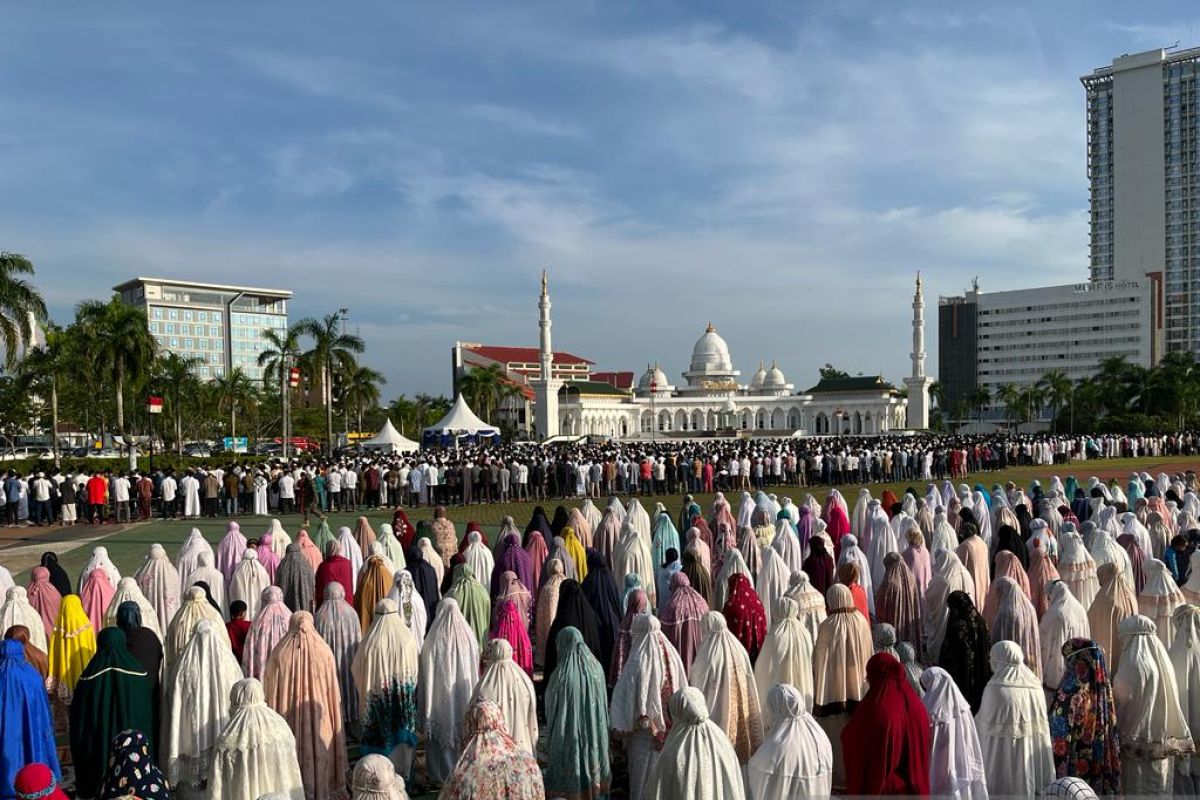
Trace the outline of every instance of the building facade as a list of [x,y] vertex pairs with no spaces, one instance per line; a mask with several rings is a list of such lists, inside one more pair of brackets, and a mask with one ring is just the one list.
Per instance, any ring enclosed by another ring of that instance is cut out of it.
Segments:
[[1162,340],[1161,285],[1155,276],[1135,280],[1105,281],[988,293],[981,292],[977,283],[962,296],[939,297],[939,377],[947,409],[952,409],[979,387],[985,387],[994,398],[997,387],[1012,383],[1023,387],[1035,384],[1048,372],[1059,369],[1074,381],[1093,376],[1104,358],[1123,357],[1128,363],[1149,368],[1159,360]]
[[251,380],[262,380],[263,370],[257,362],[260,353],[269,348],[263,337],[267,329],[285,333],[288,326],[287,303],[293,292],[286,290],[203,283],[156,278],[139,277],[113,287],[123,301],[145,310],[150,331],[163,351],[201,359],[195,373],[202,379],[220,378],[239,367]]
[[1090,188],[1090,260],[1092,281],[1143,281],[1148,274],[1162,273],[1165,352],[1200,352],[1200,83],[1200,48],[1172,52],[1160,49],[1119,57],[1081,78],[1087,98],[1087,159]]

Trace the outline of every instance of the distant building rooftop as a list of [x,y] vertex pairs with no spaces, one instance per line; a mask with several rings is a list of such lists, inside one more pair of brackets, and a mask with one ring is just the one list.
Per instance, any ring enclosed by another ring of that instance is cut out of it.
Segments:
[[208,283],[176,279],[139,276],[113,287],[113,291],[120,292],[143,284],[167,285],[177,287],[211,291],[243,293],[281,298],[284,299],[290,298],[294,295],[291,290]]
[[841,378],[822,378],[818,384],[806,390],[806,394],[861,392],[869,392],[876,393],[886,391],[896,391],[896,387],[886,381],[880,376],[857,376]]
[[[540,359],[540,352],[538,348],[532,347],[518,347],[478,345],[463,348],[484,357],[502,363],[538,363]],[[567,352],[555,351],[553,355],[553,364],[565,364],[588,365],[594,362]]]
[[623,390],[629,390],[633,388],[634,384],[634,373],[631,371],[610,371],[608,372],[593,372],[591,375],[591,380],[606,383]]
[[567,381],[559,390],[560,394],[574,393],[583,396],[602,396],[625,397],[629,395],[628,390],[622,390],[606,382],[593,380],[586,381]]

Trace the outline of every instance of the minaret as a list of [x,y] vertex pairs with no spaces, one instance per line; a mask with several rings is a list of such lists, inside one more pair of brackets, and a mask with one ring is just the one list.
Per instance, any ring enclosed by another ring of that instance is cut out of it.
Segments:
[[933,381],[925,373],[924,322],[924,306],[923,285],[919,271],[916,278],[916,286],[912,304],[913,313],[912,350],[912,375],[904,380],[908,388],[907,411],[907,428],[915,430],[921,430],[929,428],[929,415],[930,405],[929,388]]
[[539,318],[540,340],[540,376],[534,383],[535,395],[535,414],[536,434],[539,439],[543,440],[559,435],[558,392],[563,382],[553,377],[553,356],[551,332],[552,323],[550,315],[551,303],[548,292],[548,281],[547,272],[543,271],[541,283],[541,291],[538,305],[540,314]]

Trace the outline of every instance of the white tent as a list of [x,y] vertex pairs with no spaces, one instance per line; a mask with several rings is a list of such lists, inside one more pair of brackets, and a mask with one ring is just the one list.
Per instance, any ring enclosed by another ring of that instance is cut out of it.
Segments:
[[405,437],[397,431],[389,418],[379,432],[373,437],[360,443],[364,449],[388,453],[405,453],[419,450],[419,444]]
[[449,412],[435,425],[425,428],[423,434],[423,442],[427,444],[436,444],[449,445],[459,441],[475,441],[482,438],[489,439],[500,435],[499,429],[482,421],[471,409],[460,393]]

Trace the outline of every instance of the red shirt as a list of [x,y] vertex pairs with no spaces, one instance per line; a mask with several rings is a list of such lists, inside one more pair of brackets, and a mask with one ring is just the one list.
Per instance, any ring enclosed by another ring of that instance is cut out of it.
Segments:
[[242,659],[246,640],[251,627],[251,622],[243,618],[226,623],[226,627],[231,643],[233,652],[240,665]]
[[850,590],[856,607],[867,621],[870,624],[869,606],[867,597],[864,588],[858,584],[854,583],[849,585]]
[[107,502],[107,493],[108,483],[102,476],[95,475],[87,481],[86,487],[88,500],[90,504],[102,504]]

